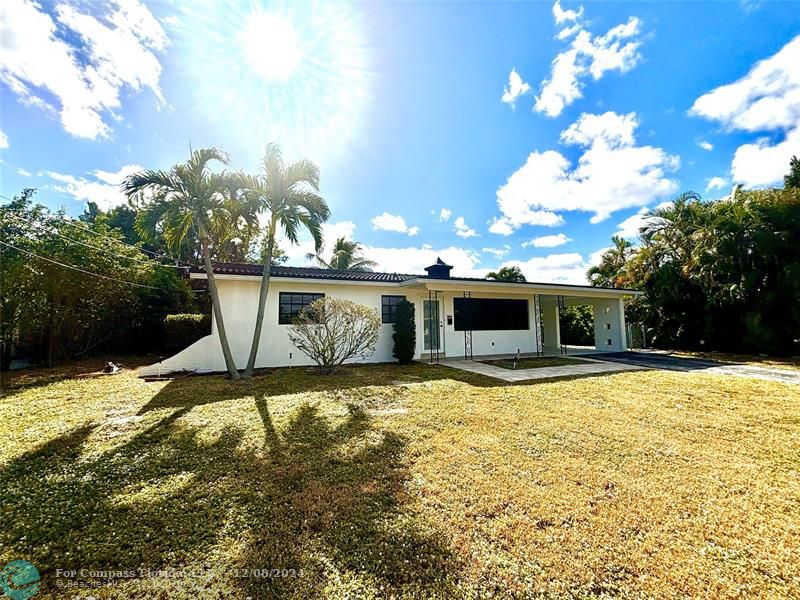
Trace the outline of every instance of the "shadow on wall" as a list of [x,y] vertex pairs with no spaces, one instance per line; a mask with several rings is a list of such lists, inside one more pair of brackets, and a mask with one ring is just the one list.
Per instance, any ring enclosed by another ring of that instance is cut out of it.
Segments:
[[[265,396],[254,401],[264,429],[263,451],[241,448],[242,429],[226,426],[212,442],[202,438],[200,429],[181,419],[194,406],[177,392],[167,391],[158,404],[181,406],[125,443],[102,453],[85,454],[84,446],[97,427],[88,423],[5,465],[0,474],[5,519],[0,538],[5,557],[23,556],[40,568],[44,593],[54,593],[55,569],[101,568],[122,570],[142,567],[156,569],[207,566],[217,570],[203,588],[224,597],[250,595],[254,597],[323,596],[331,578],[346,574],[367,580],[376,588],[397,592],[409,583],[431,595],[452,595],[451,583],[459,570],[448,549],[428,528],[422,530],[410,519],[400,517],[408,473],[402,461],[406,441],[397,434],[378,428],[365,411],[350,405],[346,418],[336,427],[312,405],[300,404],[277,431]],[[157,585],[148,595],[185,594],[194,581],[127,582],[124,594],[138,592],[137,585]],[[232,577],[232,569],[302,569],[300,577]],[[166,385],[180,388],[184,382]]]

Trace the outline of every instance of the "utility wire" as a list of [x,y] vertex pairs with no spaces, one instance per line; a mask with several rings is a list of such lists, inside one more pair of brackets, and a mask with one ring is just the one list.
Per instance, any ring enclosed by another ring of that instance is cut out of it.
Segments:
[[28,251],[17,247],[4,241],[0,240],[0,244],[36,258],[55,264],[64,268],[70,269],[81,272],[85,274],[125,284],[136,287],[157,290],[162,289],[157,287],[134,283],[125,280],[104,275],[85,270],[71,265],[62,263],[57,261]]
[[[108,239],[120,244],[134,248],[139,251],[146,253],[158,258],[182,263],[186,266],[200,266],[195,264],[171,257],[162,253],[157,252],[145,249],[101,233],[79,224],[75,220],[51,216],[49,220],[57,220],[97,236]],[[13,214],[15,213],[5,206],[0,206],[0,210]],[[13,199],[1,194],[0,198],[13,202]]]
[[[105,252],[113,256],[145,264],[154,264],[159,267],[185,269],[186,267],[179,265],[166,265],[158,263],[154,263],[151,259],[146,259],[118,254],[110,250],[74,239],[64,235],[56,231],[51,231],[51,233],[70,242],[74,243],[103,252]],[[15,218],[32,226],[40,228],[47,227],[47,224],[38,223],[28,220],[9,210],[8,214]]]

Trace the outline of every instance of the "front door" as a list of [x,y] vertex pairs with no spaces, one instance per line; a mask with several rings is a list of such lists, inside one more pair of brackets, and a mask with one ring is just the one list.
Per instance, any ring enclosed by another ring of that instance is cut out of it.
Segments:
[[439,300],[423,300],[423,333],[424,350],[429,351],[435,351],[439,349],[440,337]]

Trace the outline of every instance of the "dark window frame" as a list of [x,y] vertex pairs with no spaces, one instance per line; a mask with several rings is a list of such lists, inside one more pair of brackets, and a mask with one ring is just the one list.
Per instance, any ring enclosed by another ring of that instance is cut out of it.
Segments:
[[283,325],[291,325],[299,312],[314,301],[325,297],[325,293],[297,292],[280,292],[278,306],[278,324]]
[[[381,316],[383,324],[394,324],[397,306],[402,301],[407,301],[407,297],[404,295],[381,295]],[[389,304],[385,300],[390,300]]]

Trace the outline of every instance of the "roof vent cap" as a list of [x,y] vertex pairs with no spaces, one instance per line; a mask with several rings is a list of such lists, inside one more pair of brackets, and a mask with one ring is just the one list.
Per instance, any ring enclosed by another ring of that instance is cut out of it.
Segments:
[[436,262],[432,265],[425,268],[428,277],[435,279],[446,279],[450,278],[450,272],[453,267],[444,263],[440,257],[437,257]]

